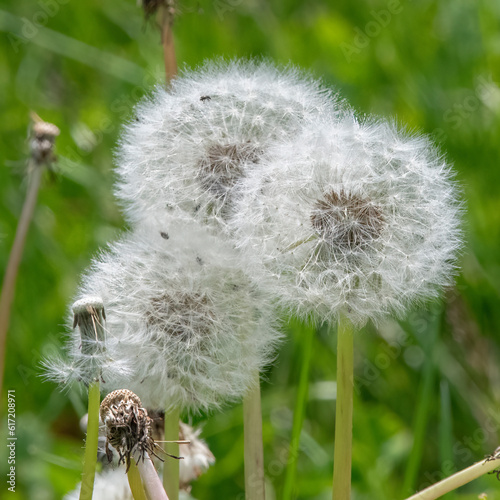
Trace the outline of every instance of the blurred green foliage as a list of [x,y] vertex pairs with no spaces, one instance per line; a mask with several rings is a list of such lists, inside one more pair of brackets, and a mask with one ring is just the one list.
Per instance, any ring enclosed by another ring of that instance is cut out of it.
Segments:
[[[500,125],[500,3],[495,0],[372,0],[325,2],[317,0],[181,0],[175,28],[178,61],[190,67],[215,56],[237,57],[264,56],[280,63],[294,62],[338,89],[361,114],[378,114],[435,136],[449,160],[455,164],[468,209],[465,221],[467,244],[456,288],[431,313],[415,311],[407,321],[368,327],[355,338],[354,499],[383,500],[399,498],[491,453],[499,443],[500,417],[500,330],[500,201],[498,196]],[[121,126],[139,98],[164,77],[162,48],[154,23],[146,23],[135,1],[3,0],[0,6],[0,137],[0,270],[5,266],[25,194],[26,138],[30,109],[62,129],[57,142],[57,174],[46,175],[20,270],[8,341],[6,389],[15,389],[17,401],[17,489],[8,498],[47,500],[61,497],[79,481],[82,438],[77,422],[85,410],[85,395],[75,391],[64,393],[40,378],[40,359],[61,347],[67,306],[91,257],[123,230],[123,220],[112,195],[114,150]],[[335,331],[320,327],[314,341],[308,402],[297,464],[297,499],[329,499],[332,471],[335,383]],[[301,361],[302,326],[290,322],[287,339],[263,385],[264,436],[269,500],[281,496]],[[217,458],[217,464],[193,486],[193,495],[199,499],[243,499],[242,406],[234,406],[219,414],[190,416],[192,422],[203,424],[203,434]],[[448,499],[475,499],[485,491],[489,500],[500,498],[500,485],[494,476],[486,476],[450,495]],[[6,493],[6,463],[0,459],[1,491]],[[5,454],[5,420],[0,435]]]

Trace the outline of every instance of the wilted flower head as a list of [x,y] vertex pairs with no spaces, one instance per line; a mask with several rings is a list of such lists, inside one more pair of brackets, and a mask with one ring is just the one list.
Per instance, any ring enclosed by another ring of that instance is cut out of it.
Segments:
[[127,126],[119,153],[117,170],[120,180],[117,189],[117,197],[124,203],[126,214],[133,223],[166,211],[178,217],[196,218],[203,221],[223,224],[240,180],[251,170],[258,166],[269,145],[275,140],[293,137],[304,124],[308,124],[328,115],[341,115],[345,106],[339,104],[337,98],[315,81],[293,68],[277,69],[273,64],[240,61],[226,62],[207,62],[199,69],[187,72],[174,80],[169,91],[159,87],[149,99],[141,103],[136,110],[136,118]]
[[[85,279],[80,291],[81,296],[96,295],[102,298],[106,310],[107,358],[118,361],[116,371],[112,362],[102,369],[101,388],[106,391],[126,387],[136,393],[147,408],[160,409],[172,406],[194,410],[217,407],[228,400],[233,400],[243,395],[253,382],[253,374],[269,361],[272,349],[278,337],[267,300],[243,272],[238,255],[230,246],[195,225],[168,223],[146,224],[116,243],[96,261]],[[73,349],[73,356],[82,355]]]
[[401,314],[410,303],[436,296],[439,290],[450,283],[455,268],[456,254],[461,244],[459,225],[460,206],[457,189],[448,166],[427,139],[398,131],[394,125],[377,122],[359,122],[348,116],[343,120],[324,122],[308,127],[295,140],[285,141],[270,148],[265,164],[246,178],[231,223],[239,245],[246,251],[250,266],[272,280],[269,284],[283,306],[302,316],[331,320],[343,313],[358,325],[388,313]]
[[112,462],[113,456],[110,446],[114,448],[119,454],[118,464],[125,463],[128,471],[132,460],[143,460],[150,455],[156,455],[154,442],[151,429],[152,421],[137,395],[126,389],[120,389],[112,392],[105,397],[100,406],[100,418],[104,425],[106,437],[105,451],[109,462]]

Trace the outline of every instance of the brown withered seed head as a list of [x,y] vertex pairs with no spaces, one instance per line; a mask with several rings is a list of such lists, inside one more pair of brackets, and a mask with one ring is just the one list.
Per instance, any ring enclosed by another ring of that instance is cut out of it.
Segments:
[[109,445],[115,448],[119,455],[119,463],[127,463],[127,472],[133,454],[140,459],[144,459],[146,451],[154,456],[155,443],[151,436],[151,421],[138,396],[131,391],[123,389],[111,392],[102,402],[100,408],[100,417],[106,428],[106,453],[110,462],[113,456],[109,449]]
[[351,249],[370,243],[379,236],[382,230],[384,221],[381,210],[371,202],[356,195],[349,194],[342,190],[338,192],[332,191],[325,194],[323,198],[317,201],[310,218],[313,227],[320,237],[329,244]]
[[213,144],[207,148],[206,154],[199,164],[199,172],[198,176],[204,188],[212,192],[218,196],[224,196],[235,184],[243,176],[243,165],[246,163],[258,163],[261,154],[261,150],[250,142],[233,144]]
[[37,165],[47,164],[52,162],[56,159],[53,151],[56,137],[60,134],[59,128],[53,124],[41,120],[34,112],[32,115],[33,120],[32,133],[32,137],[30,145],[31,155]]

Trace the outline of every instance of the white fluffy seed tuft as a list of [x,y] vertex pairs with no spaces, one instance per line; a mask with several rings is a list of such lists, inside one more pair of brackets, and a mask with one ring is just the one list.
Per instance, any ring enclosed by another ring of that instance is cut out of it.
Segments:
[[224,227],[226,218],[241,179],[259,165],[273,141],[293,138],[305,124],[310,124],[323,117],[343,114],[346,107],[336,96],[310,77],[293,67],[278,68],[267,62],[237,61],[220,61],[208,62],[198,69],[186,72],[174,80],[169,90],[158,88],[136,108],[136,118],[127,125],[118,153],[117,171],[119,178],[116,193],[130,222],[134,224],[162,213],[168,213],[177,218],[193,218],[216,227]]
[[[194,411],[219,407],[227,401],[239,399],[251,386],[254,373],[270,362],[273,349],[279,337],[269,301],[243,271],[238,255],[232,248],[195,224],[174,223],[167,218],[168,222],[147,224],[115,243],[95,261],[80,290],[82,296],[95,295],[102,298],[106,312],[106,359],[111,361],[102,368],[101,386],[106,393],[124,386],[138,395],[145,406],[152,409],[178,407]],[[82,351],[77,348],[79,340],[74,336],[72,354],[73,362],[84,363]],[[117,367],[126,366],[127,370],[115,370],[115,363]]]
[[387,123],[370,121],[359,122],[352,117],[320,122],[307,127],[293,140],[282,141],[269,148],[265,163],[248,175],[243,184],[230,223],[239,247],[246,253],[248,266],[253,275],[261,277],[284,308],[302,317],[333,321],[341,312],[358,325],[391,314],[402,315],[410,304],[436,297],[440,290],[451,283],[456,267],[456,255],[462,244],[460,226],[461,204],[450,168],[426,138],[408,134]]

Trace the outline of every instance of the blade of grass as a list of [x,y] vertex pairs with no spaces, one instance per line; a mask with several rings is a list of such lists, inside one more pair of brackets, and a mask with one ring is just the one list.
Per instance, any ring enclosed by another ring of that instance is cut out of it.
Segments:
[[[442,465],[442,470],[447,469],[448,465],[453,466],[453,430],[451,405],[449,385],[446,380],[442,379],[440,385],[440,412],[439,435],[439,439],[440,461]],[[453,500],[457,496],[453,493],[444,495],[443,500]]]
[[438,336],[440,315],[434,315],[429,319],[428,330],[429,339],[427,343],[426,353],[426,360],[424,365],[422,378],[416,402],[416,412],[413,426],[414,430],[413,435],[413,446],[407,464],[403,486],[403,496],[415,490],[415,485],[421,462],[424,444],[426,443],[426,433],[432,402],[433,392],[435,377],[435,370],[433,356],[434,347]]
[[315,329],[311,327],[303,327],[301,334],[301,365],[300,374],[294,413],[292,432],[285,478],[283,494],[283,500],[292,500],[293,494],[301,432],[303,424],[308,393],[308,388],[310,365],[312,354],[312,346],[315,333]]

